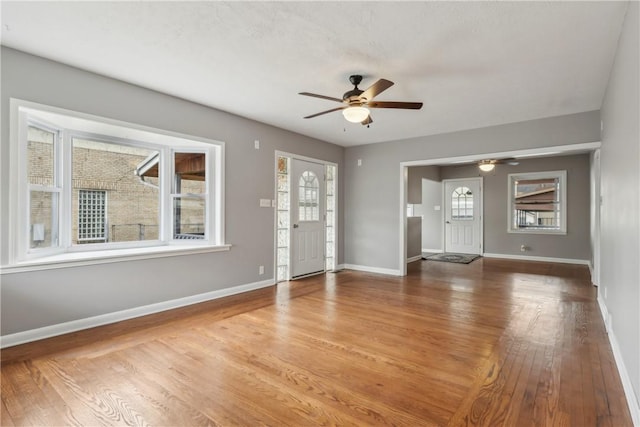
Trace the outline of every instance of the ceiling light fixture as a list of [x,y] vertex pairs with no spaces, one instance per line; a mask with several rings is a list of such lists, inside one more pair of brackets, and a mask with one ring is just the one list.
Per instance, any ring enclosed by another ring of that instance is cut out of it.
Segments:
[[361,123],[369,117],[369,111],[367,108],[360,106],[351,106],[343,110],[343,114],[346,120],[353,123]]
[[490,160],[482,160],[478,165],[479,169],[484,172],[488,172],[492,171],[495,167],[495,164]]

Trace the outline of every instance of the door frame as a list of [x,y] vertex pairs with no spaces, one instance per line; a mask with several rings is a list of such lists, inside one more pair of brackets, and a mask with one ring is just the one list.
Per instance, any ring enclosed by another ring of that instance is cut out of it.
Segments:
[[[305,161],[321,164],[324,166],[334,166],[334,210],[335,214],[333,227],[334,229],[333,254],[334,262],[334,271],[339,269],[338,264],[338,258],[339,254],[338,247],[339,231],[340,227],[339,220],[339,167],[338,163],[278,150],[274,151],[274,197],[273,201],[274,211],[273,231],[274,229],[273,246],[274,250],[273,257],[273,261],[274,283],[278,283],[278,239],[277,232],[278,228],[277,217],[278,171],[278,157],[287,157],[291,160],[295,159]],[[325,216],[324,224],[325,242],[325,268],[323,272],[329,271],[326,268],[326,237],[327,221]],[[291,247],[292,236],[291,229],[292,225],[290,221],[289,228],[289,250]],[[326,191],[325,192],[325,201],[323,215],[327,214]],[[288,281],[292,280],[291,272],[291,268],[289,268]],[[291,252],[289,252],[289,267],[291,266]],[[291,196],[292,186],[290,181],[289,196]],[[326,175],[323,181],[323,185],[326,185]],[[289,205],[289,215],[291,215],[291,208]]]
[[441,226],[442,246],[443,252],[447,252],[446,240],[447,196],[445,193],[446,183],[456,181],[477,181],[479,185],[480,196],[478,210],[480,214],[479,223],[479,238],[480,248],[479,255],[484,255],[484,242],[483,238],[484,224],[484,203],[483,176],[478,177],[451,179],[445,179],[441,180],[442,186],[442,199],[441,222]]
[[[596,149],[592,154],[591,159],[590,175],[591,197],[591,233],[592,251],[591,280],[593,285],[599,287],[601,273],[600,269],[601,251],[601,210],[602,206],[601,187],[601,153],[600,149]],[[600,292],[600,287],[597,291]]]

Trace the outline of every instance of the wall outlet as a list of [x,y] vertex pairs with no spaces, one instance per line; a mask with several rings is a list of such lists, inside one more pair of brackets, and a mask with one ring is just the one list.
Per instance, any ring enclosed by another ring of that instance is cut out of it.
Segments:
[[255,149],[259,149],[260,147],[260,142],[259,140],[255,140],[254,143],[254,145]]
[[357,162],[357,166],[362,166],[362,159],[358,159]]
[[261,265],[259,267],[259,273],[257,274],[262,275],[264,274],[264,267],[265,266]]

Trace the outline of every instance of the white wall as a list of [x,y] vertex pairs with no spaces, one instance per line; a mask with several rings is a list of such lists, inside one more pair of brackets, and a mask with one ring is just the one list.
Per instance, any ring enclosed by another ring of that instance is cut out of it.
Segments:
[[639,119],[640,115],[639,58],[639,3],[634,1],[629,4],[614,63],[601,111],[603,124],[601,158],[601,275],[599,292],[605,303],[611,318],[610,336],[614,336],[636,398],[636,412],[639,406],[640,386],[640,189],[640,140]]
[[[1,274],[1,332],[2,336],[133,308],[264,281],[274,278],[274,209],[258,208],[260,198],[274,199],[274,179],[275,149],[338,163],[340,178],[344,168],[342,147],[303,136],[153,91],[3,47],[1,51],[1,122],[2,126],[0,208],[0,234],[7,236],[9,152],[9,101],[11,97],[128,122],[226,142],[226,191],[225,195],[226,239],[233,246],[229,252],[201,254],[22,273]],[[343,236],[343,187],[339,185],[338,236]],[[1,239],[2,265],[7,262],[7,238]],[[338,237],[338,264],[343,262],[343,239]],[[265,275],[258,275],[258,265],[265,265]],[[260,139],[260,150],[254,150],[254,139]]]

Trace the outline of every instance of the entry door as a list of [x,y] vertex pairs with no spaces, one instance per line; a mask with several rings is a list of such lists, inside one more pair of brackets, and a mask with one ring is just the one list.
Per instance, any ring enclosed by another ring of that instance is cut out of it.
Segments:
[[481,214],[481,177],[459,180],[444,180],[445,214],[445,252],[473,254],[481,254],[481,229],[482,225]]
[[291,191],[291,222],[292,226],[291,241],[291,277],[297,277],[324,271],[325,267],[324,251],[325,243],[324,232],[325,196],[324,173],[324,165],[292,158]]

